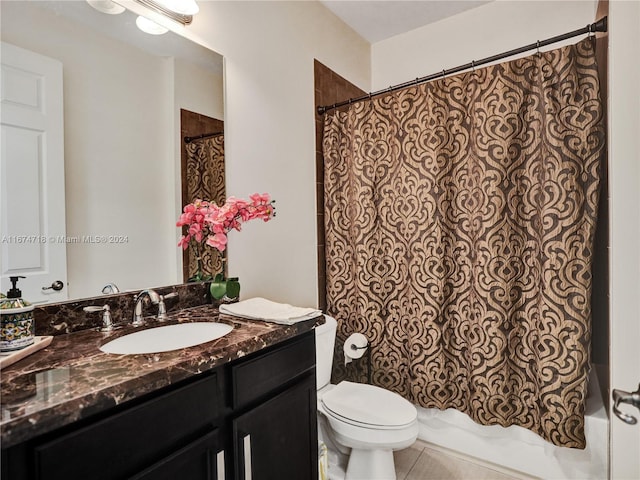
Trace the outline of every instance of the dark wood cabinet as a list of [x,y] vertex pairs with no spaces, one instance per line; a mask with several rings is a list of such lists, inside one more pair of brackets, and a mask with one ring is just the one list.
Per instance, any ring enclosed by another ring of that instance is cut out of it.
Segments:
[[35,476],[38,480],[107,480],[129,477],[172,454],[206,432],[213,430],[221,423],[219,401],[220,389],[218,372],[197,380],[77,429],[58,435],[47,441],[34,442],[33,453]]
[[233,443],[235,480],[312,480],[317,478],[317,414],[315,368],[315,334],[310,334],[289,342],[280,347],[257,357],[250,357],[231,366],[233,418],[231,424]]
[[[315,480],[317,476],[317,441],[315,363],[315,333],[311,331],[300,336],[199,375],[193,379],[117,407],[74,424],[2,451],[2,480],[8,480],[171,480],[179,478],[187,480]],[[247,475],[245,465],[250,466],[251,475]]]
[[279,480],[284,479],[311,480],[317,478],[317,443],[316,396],[315,377],[309,377],[234,419],[232,425],[234,443],[236,480]]

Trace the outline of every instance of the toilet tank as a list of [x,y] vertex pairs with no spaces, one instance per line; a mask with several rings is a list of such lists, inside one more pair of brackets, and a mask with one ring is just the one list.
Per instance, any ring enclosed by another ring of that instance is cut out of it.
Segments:
[[332,317],[325,315],[325,323],[315,328],[316,342],[316,369],[317,389],[319,390],[330,383],[335,341],[337,328],[337,321]]

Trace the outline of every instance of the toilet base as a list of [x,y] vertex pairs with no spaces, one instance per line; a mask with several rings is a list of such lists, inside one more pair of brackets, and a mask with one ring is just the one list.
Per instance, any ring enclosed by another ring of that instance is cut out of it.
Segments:
[[396,480],[393,450],[385,450],[379,449],[371,450],[367,450],[352,448],[348,463],[345,480]]

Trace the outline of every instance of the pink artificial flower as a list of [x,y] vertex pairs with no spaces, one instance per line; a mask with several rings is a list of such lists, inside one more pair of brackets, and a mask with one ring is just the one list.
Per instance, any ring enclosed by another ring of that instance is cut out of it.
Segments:
[[257,218],[261,218],[265,221],[270,220],[275,214],[273,203],[268,193],[262,194],[257,193],[250,196],[250,201],[242,200],[232,196],[220,207],[214,203],[198,199],[185,206],[176,224],[177,227],[188,227],[185,235],[181,237],[178,245],[186,250],[192,240],[198,243],[204,243],[222,252],[226,249],[227,240],[227,233],[231,230],[241,230],[242,223]]
[[188,231],[190,236],[194,237],[195,239],[198,243],[202,242],[203,236],[203,228],[201,224],[199,223],[194,223],[189,226],[189,230]]
[[186,235],[181,237],[178,243],[178,246],[183,248],[183,250],[186,250],[188,248],[190,240],[190,236],[188,235]]
[[193,216],[193,212],[187,212],[187,207],[185,207],[185,213],[181,214],[177,223],[176,226],[180,227],[181,226],[189,225],[191,222]]
[[254,205],[263,204],[268,204],[270,201],[270,196],[268,193],[260,194],[256,193],[252,195],[250,195],[250,198]]
[[209,236],[206,241],[206,244],[222,252],[226,249],[227,240],[227,236],[223,233],[218,233]]

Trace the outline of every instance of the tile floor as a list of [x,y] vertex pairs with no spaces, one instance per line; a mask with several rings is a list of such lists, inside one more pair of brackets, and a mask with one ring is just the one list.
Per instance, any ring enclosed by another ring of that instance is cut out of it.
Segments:
[[433,449],[419,441],[409,448],[394,453],[396,470],[397,480],[515,480],[522,477],[513,477],[486,467]]

